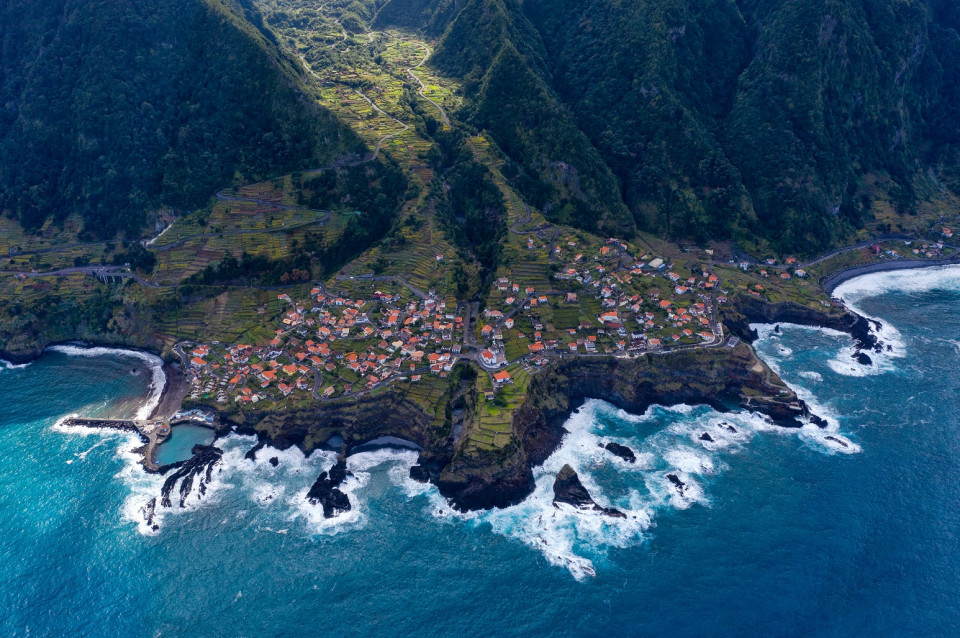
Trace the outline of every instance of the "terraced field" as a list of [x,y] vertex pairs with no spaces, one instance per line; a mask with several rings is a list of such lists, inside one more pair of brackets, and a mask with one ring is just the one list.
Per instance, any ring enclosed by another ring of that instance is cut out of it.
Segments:
[[181,339],[210,342],[217,341],[232,343],[245,340],[256,344],[273,337],[274,318],[282,312],[284,305],[277,300],[276,292],[247,288],[231,288],[214,297],[186,303],[182,306],[166,310],[156,321],[156,328],[165,340],[171,343]]
[[[477,418],[473,429],[470,433],[466,447],[467,452],[481,450],[486,451],[505,448],[512,439],[513,412],[522,405],[526,397],[526,391],[530,381],[529,374],[522,365],[513,365],[506,368],[514,381],[505,385],[499,392],[495,401],[481,402],[477,409]],[[477,380],[477,391],[481,397],[493,390],[493,382],[488,374],[479,374]]]

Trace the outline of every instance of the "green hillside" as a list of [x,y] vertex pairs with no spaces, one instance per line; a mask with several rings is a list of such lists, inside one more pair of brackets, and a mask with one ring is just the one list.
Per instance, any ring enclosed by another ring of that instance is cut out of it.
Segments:
[[507,173],[524,196],[552,218],[589,228],[634,225],[670,238],[730,239],[767,244],[776,250],[812,253],[849,239],[856,230],[874,222],[882,232],[876,206],[909,216],[958,191],[958,120],[960,8],[945,0],[778,0],[771,2],[741,0],[471,0],[467,2],[390,0],[377,18],[442,37],[432,61],[441,71],[462,79],[465,104],[459,116],[488,133],[516,164]]
[[185,210],[204,204],[215,191],[241,178],[260,178],[318,165],[345,153],[363,153],[361,141],[306,95],[299,80],[300,68],[282,53],[252,7],[221,0],[116,1],[62,0],[40,3],[14,0],[0,6],[0,185],[0,207],[15,214],[27,229],[37,228],[51,215],[61,219],[76,211],[83,215],[88,233],[103,236],[140,230],[147,211],[163,205]]

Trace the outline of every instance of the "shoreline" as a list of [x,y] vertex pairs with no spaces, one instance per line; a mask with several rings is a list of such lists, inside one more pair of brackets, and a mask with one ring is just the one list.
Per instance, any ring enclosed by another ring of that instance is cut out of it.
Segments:
[[[157,360],[151,364],[151,370],[159,362],[162,386],[156,399],[157,403],[151,410],[149,414],[138,418],[151,419],[170,416],[180,409],[180,405],[190,389],[177,362],[165,360],[159,352],[141,347],[110,344],[100,342],[79,340],[67,340],[49,343],[39,350],[24,354],[15,354],[0,348],[0,360],[12,366],[24,366],[38,360],[49,352],[60,352],[69,356],[74,356],[70,353],[64,353],[57,348],[75,348],[83,350],[92,350],[99,349],[111,351],[120,356],[149,357]],[[141,410],[147,407],[157,391],[150,385],[148,395],[140,405]]]
[[[437,438],[421,409],[389,393],[384,397],[352,400],[273,413],[253,413],[238,422],[215,406],[203,404],[218,415],[222,428],[214,427],[218,437],[231,432],[257,435],[259,448],[265,445],[281,450],[296,445],[306,454],[333,435],[342,436],[341,458],[383,437],[400,437],[422,448],[410,475],[417,480],[434,484],[453,507],[460,510],[482,510],[523,501],[532,489],[532,468],[545,460],[561,442],[564,424],[587,397],[602,399],[621,409],[635,412],[642,407],[694,402],[726,411],[737,406],[764,414],[781,426],[798,427],[800,418],[807,417],[822,427],[822,421],[794,394],[780,397],[776,392],[789,389],[757,358],[735,348],[687,350],[668,360],[645,357],[627,362],[615,359],[568,361],[536,381],[528,398],[513,419],[517,445],[495,461],[458,456],[448,437]],[[796,323],[837,329],[850,335],[866,349],[880,346],[872,335],[870,321],[844,305],[844,314],[788,304],[747,303],[736,309],[737,315],[722,318],[733,335],[738,323]],[[163,388],[145,399],[144,409],[155,399],[149,419],[169,417],[180,408],[190,386],[177,362],[166,360],[146,349],[73,340],[47,346],[32,358],[9,357],[15,361],[32,361],[56,344],[146,354],[161,362]],[[825,292],[859,276],[888,271],[960,264],[960,255],[937,261],[904,261],[872,264],[843,270],[821,284]],[[697,381],[697,391],[662,386],[669,380]],[[761,392],[765,399],[744,403],[743,385]],[[559,397],[556,388],[547,388],[552,381],[563,386]]]
[[176,363],[164,362],[162,368],[164,379],[164,385],[157,403],[148,418],[152,419],[165,418],[172,416],[181,408],[183,400],[188,394],[190,386],[182,372]]
[[156,357],[165,363],[168,361],[159,350],[143,346],[78,339],[68,339],[48,342],[42,347],[23,352],[14,352],[0,347],[0,359],[15,365],[20,365],[34,362],[54,347],[63,346],[71,346],[86,349],[100,348],[123,351],[148,355]]
[[884,272],[919,269],[960,264],[960,254],[949,258],[937,260],[902,260],[876,263],[853,267],[843,270],[828,277],[820,282],[821,289],[832,298],[834,289],[846,282],[861,276]]

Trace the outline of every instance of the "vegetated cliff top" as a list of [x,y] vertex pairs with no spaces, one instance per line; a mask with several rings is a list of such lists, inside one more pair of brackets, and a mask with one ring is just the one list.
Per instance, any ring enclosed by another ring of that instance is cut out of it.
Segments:
[[238,176],[261,178],[324,163],[340,153],[364,151],[360,140],[309,97],[299,79],[300,67],[279,49],[273,34],[263,26],[256,11],[229,0],[169,0],[164,2],[68,0],[41,3],[13,0],[0,7],[0,208],[12,211],[28,229],[37,227],[48,217],[82,213],[87,228],[107,237],[119,231],[136,232],[143,224],[145,211],[163,204],[184,209],[199,206]]
[[779,0],[772,2],[741,0],[623,2],[604,0],[468,0],[390,0],[378,15],[378,24],[420,29],[440,42],[432,63],[464,81],[467,103],[460,117],[488,131],[514,162],[513,181],[531,203],[556,220],[601,229],[638,227],[673,238],[767,240],[780,250],[812,253],[838,243],[873,220],[876,201],[889,203],[901,214],[911,214],[939,193],[960,191],[960,67],[960,7],[948,0]]

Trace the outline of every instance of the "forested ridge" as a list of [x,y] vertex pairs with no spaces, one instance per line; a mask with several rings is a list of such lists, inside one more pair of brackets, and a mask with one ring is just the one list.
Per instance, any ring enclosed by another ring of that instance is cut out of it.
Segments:
[[186,209],[203,205],[215,191],[240,178],[255,179],[320,165],[343,153],[364,153],[362,142],[305,94],[297,67],[279,48],[250,3],[236,4],[230,0],[53,0],[45,2],[13,0],[0,4],[0,207],[17,216],[27,229],[38,227],[49,215],[60,218],[77,211],[85,217],[87,232],[107,237],[119,232],[136,233],[143,225],[146,212],[163,205]]
[[911,215],[936,190],[960,192],[960,6],[948,0],[605,0],[390,0],[378,15],[378,23],[417,28],[440,39],[432,63],[446,73],[463,79],[466,104],[459,117],[489,132],[517,166],[511,177],[526,198],[552,218],[590,228],[641,228],[672,238],[764,240],[780,250],[812,253],[844,241],[873,218],[873,201],[889,202],[901,215]]
[[[878,204],[907,217],[960,191],[960,5],[948,0],[388,0],[342,3],[338,24],[347,32],[396,27],[421,31],[436,42],[431,67],[457,80],[464,100],[455,117],[474,131],[485,131],[507,158],[501,173],[525,201],[553,221],[625,237],[640,229],[672,239],[726,239],[809,255],[845,242],[876,219]],[[62,0],[40,3],[12,0],[0,6],[0,208],[32,230],[49,218],[82,213],[88,235],[137,235],[150,211],[165,205],[182,210],[201,206],[221,187],[324,165],[339,156],[365,152],[359,138],[314,101],[295,56],[264,23],[252,0],[171,0],[167,2]],[[339,69],[336,45],[307,50],[308,64]],[[276,0],[274,23],[300,19],[300,4]],[[494,255],[495,235],[473,234],[476,254]],[[451,204],[493,211],[483,194]],[[465,172],[466,184],[483,183],[479,173]]]

